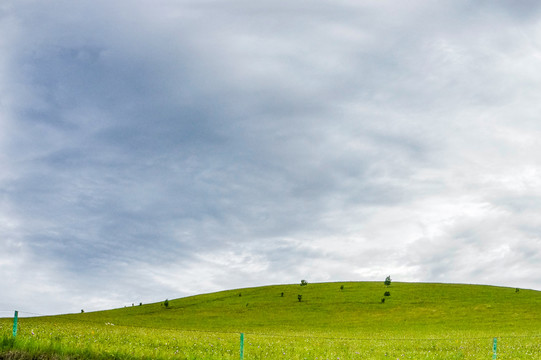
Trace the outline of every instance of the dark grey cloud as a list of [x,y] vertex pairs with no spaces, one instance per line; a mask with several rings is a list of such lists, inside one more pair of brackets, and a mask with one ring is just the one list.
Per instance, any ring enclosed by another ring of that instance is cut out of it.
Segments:
[[[499,285],[541,287],[531,276],[539,270],[538,173],[539,53],[535,3],[524,2],[512,8],[503,2],[417,2],[405,5],[392,2],[331,2],[165,1],[153,2],[7,2],[0,7],[0,161],[0,245],[7,250],[0,255],[3,288],[24,282],[0,307],[31,307],[34,312],[67,312],[152,301],[219,289],[296,281],[373,280],[392,274],[395,280],[477,282]],[[44,300],[37,310],[27,299],[37,296]]]

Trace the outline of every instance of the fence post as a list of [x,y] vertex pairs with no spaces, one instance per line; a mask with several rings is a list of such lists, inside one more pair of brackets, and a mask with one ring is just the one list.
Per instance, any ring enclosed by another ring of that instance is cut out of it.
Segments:
[[241,333],[240,336],[240,360],[243,360],[244,356],[244,333]]
[[14,315],[13,332],[13,337],[16,337],[17,332],[18,318],[18,311],[15,311]]
[[497,337],[493,338],[493,359],[497,359],[497,338],[495,338]]

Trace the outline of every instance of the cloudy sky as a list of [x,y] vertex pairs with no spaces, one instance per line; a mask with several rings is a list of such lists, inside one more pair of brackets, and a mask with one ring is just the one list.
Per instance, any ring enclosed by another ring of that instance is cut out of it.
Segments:
[[232,288],[298,282],[383,280],[389,273],[395,281],[450,282],[484,284],[541,289],[541,3],[534,1],[449,1],[252,0],[3,0],[0,4],[0,290],[0,317],[13,310],[49,314],[105,309]]

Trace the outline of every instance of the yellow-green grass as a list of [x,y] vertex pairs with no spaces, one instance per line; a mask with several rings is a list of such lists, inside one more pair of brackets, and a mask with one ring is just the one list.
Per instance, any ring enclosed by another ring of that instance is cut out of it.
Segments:
[[[394,282],[388,288],[381,282],[344,282],[301,285],[281,285],[232,290],[171,300],[168,308],[158,303],[90,313],[20,319],[16,341],[11,340],[12,319],[0,319],[0,334],[3,338],[2,352],[17,356],[27,354],[59,354],[65,358],[172,359],[238,359],[240,355],[239,333],[245,333],[244,359],[492,359],[493,337],[498,338],[498,359],[541,359],[541,291],[474,285],[411,283]],[[383,296],[387,290],[391,296]]]

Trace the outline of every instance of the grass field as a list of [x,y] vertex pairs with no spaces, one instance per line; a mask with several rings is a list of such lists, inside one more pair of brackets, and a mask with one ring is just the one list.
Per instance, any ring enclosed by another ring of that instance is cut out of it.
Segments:
[[[541,359],[541,291],[473,285],[402,283],[393,282],[388,288],[381,282],[346,282],[299,285],[283,285],[233,290],[171,300],[168,309],[161,303],[90,313],[20,319],[17,339],[12,338],[13,319],[0,319],[1,359],[30,359],[40,357],[53,359],[240,359],[240,333],[244,333],[244,359],[493,359],[493,337],[497,338],[497,359]],[[390,291],[384,303],[380,303],[385,291]]]

